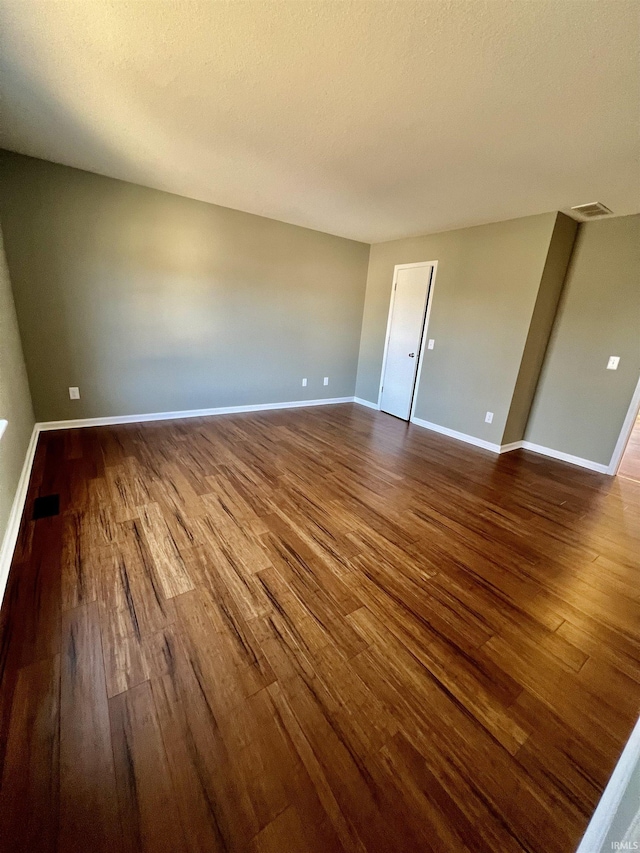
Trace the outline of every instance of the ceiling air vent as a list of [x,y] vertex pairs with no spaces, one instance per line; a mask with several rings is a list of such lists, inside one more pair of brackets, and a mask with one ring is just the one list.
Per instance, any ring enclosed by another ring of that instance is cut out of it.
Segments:
[[592,218],[612,214],[612,211],[603,204],[598,202],[593,203],[588,203],[572,207],[571,210],[583,218]]

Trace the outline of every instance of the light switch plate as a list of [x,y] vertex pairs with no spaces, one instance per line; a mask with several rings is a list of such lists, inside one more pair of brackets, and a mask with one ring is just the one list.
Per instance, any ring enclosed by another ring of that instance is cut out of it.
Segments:
[[306,387],[307,385],[307,378],[303,378],[302,381],[302,387]]
[[435,341],[434,339],[429,339],[428,342],[428,348],[429,350],[433,350],[434,349]]
[[69,395],[70,399],[80,399],[80,395],[79,388],[77,387],[69,387]]
[[492,423],[493,419],[493,413],[488,411],[486,414],[485,418],[485,422],[488,423]]
[[607,368],[609,370],[617,370],[620,361],[620,357],[616,356],[611,356],[608,361]]
[[329,377],[324,377],[323,385],[324,384],[326,387],[329,383]]

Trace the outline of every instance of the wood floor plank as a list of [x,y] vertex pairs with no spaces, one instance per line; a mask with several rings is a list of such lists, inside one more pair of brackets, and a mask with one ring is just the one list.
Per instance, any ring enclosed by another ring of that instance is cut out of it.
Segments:
[[308,834],[304,829],[303,821],[295,808],[291,806],[285,809],[252,840],[250,848],[251,853],[281,853],[284,849],[291,853],[310,853],[314,849],[320,849],[316,843],[310,848]]
[[25,665],[37,660],[60,653],[61,587],[61,554],[63,531],[63,518],[58,516],[38,520],[38,532],[34,537],[29,559],[18,585],[13,618],[20,624],[21,664]]
[[260,830],[247,790],[240,782],[237,768],[227,750],[211,702],[215,694],[213,684],[206,693],[199,661],[176,643],[172,664],[164,675],[152,681],[153,695],[178,807],[190,850],[218,852],[241,851]]
[[122,840],[117,799],[107,697],[97,603],[91,603],[68,611],[63,615],[60,698],[60,811],[59,850],[82,850],[90,838],[92,850],[106,853],[121,848]]
[[184,853],[188,848],[184,835],[174,794],[149,682],[145,682],[109,700],[112,739],[121,818],[125,850],[131,853],[146,853],[151,850],[166,853]]
[[38,661],[21,669],[14,694],[10,731],[0,789],[0,844],[7,850],[54,853],[58,850],[59,762],[59,742],[60,656]]
[[102,578],[101,601],[121,614],[123,623],[122,632],[126,635],[155,633],[174,621],[175,617],[173,602],[164,596],[159,576],[138,522],[125,522],[121,527],[119,541],[101,553],[103,557],[101,565]]
[[92,559],[95,559],[95,550],[91,548],[91,541],[92,533],[88,526],[89,521],[84,512],[70,512],[64,518],[61,579],[62,585],[62,609],[67,610],[95,600],[97,595],[97,582],[99,574],[91,564]]
[[[348,403],[343,405],[41,433],[0,622],[0,834],[3,851],[73,853],[81,849],[153,853],[399,853],[573,853],[636,719],[640,678],[640,482],[601,476],[521,451],[497,456]],[[32,521],[35,496],[59,494],[61,515]]]
[[194,589],[194,584],[190,577],[186,566],[161,510],[158,504],[148,504],[138,508],[140,527],[155,567],[155,573],[164,597],[171,598]]

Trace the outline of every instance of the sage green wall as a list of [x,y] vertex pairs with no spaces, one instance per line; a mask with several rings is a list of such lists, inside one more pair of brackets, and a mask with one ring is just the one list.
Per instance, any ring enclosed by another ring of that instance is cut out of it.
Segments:
[[[0,418],[9,422],[0,440],[0,544],[2,543],[34,423],[34,418],[8,271],[5,259],[2,237],[0,232]],[[3,588],[0,583],[0,600]]]
[[576,221],[558,212],[552,235],[524,350],[502,441],[505,444],[523,440],[537,385],[540,375],[578,229],[578,225]]
[[[609,463],[640,374],[640,215],[591,222],[581,225],[526,433],[527,440],[539,445],[602,464]],[[618,371],[607,371],[606,364],[610,355],[618,355],[621,359]]]
[[[0,176],[3,186],[0,209],[25,357],[38,421],[158,412],[348,396],[354,392],[369,246],[360,243],[7,152],[0,159]],[[81,400],[68,399],[68,386],[80,386]]]
[[[518,440],[528,416],[527,439],[531,442],[599,462],[608,463],[640,370],[640,216],[603,220],[581,226],[544,365],[540,368],[575,230],[574,222],[554,213],[375,245],[367,245],[6,152],[0,158],[0,214],[27,370],[38,421],[349,396],[377,401],[394,264],[438,260],[429,331],[436,349],[426,351],[415,414],[419,418],[498,444]],[[25,391],[24,371],[10,369],[18,378],[15,388],[4,381],[1,401],[22,400],[0,447],[4,491],[0,498],[0,526],[20,467],[33,420]],[[2,328],[3,352],[16,352],[15,326],[13,334]],[[619,371],[605,371],[608,355],[621,355]],[[82,400],[69,401],[68,386],[79,385]],[[484,424],[485,411],[494,411],[493,424]],[[529,404],[539,376],[534,405]]]
[[[487,225],[373,245],[370,254],[356,390],[356,396],[375,403],[378,396],[394,265],[424,261],[439,261],[427,336],[435,340],[435,349],[426,350],[415,411],[418,418],[497,444],[502,441],[557,217],[556,212]],[[484,423],[485,411],[495,412],[492,425]]]

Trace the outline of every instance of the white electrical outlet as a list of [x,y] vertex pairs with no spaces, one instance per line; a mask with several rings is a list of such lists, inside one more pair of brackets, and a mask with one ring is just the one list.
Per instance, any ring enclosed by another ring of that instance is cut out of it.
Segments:
[[620,357],[616,356],[611,356],[608,361],[607,368],[609,370],[617,370],[620,361]]
[[329,383],[329,377],[324,377],[324,381],[323,382],[324,386],[327,386]]
[[490,424],[493,420],[493,412],[488,411],[486,414],[485,418],[485,422]]
[[69,398],[75,400],[80,399],[80,392],[78,387],[69,387]]
[[302,381],[302,387],[306,387],[307,385],[307,378],[303,378]]
[[435,341],[434,339],[429,339],[428,342],[428,348],[429,350],[433,350],[434,349]]

